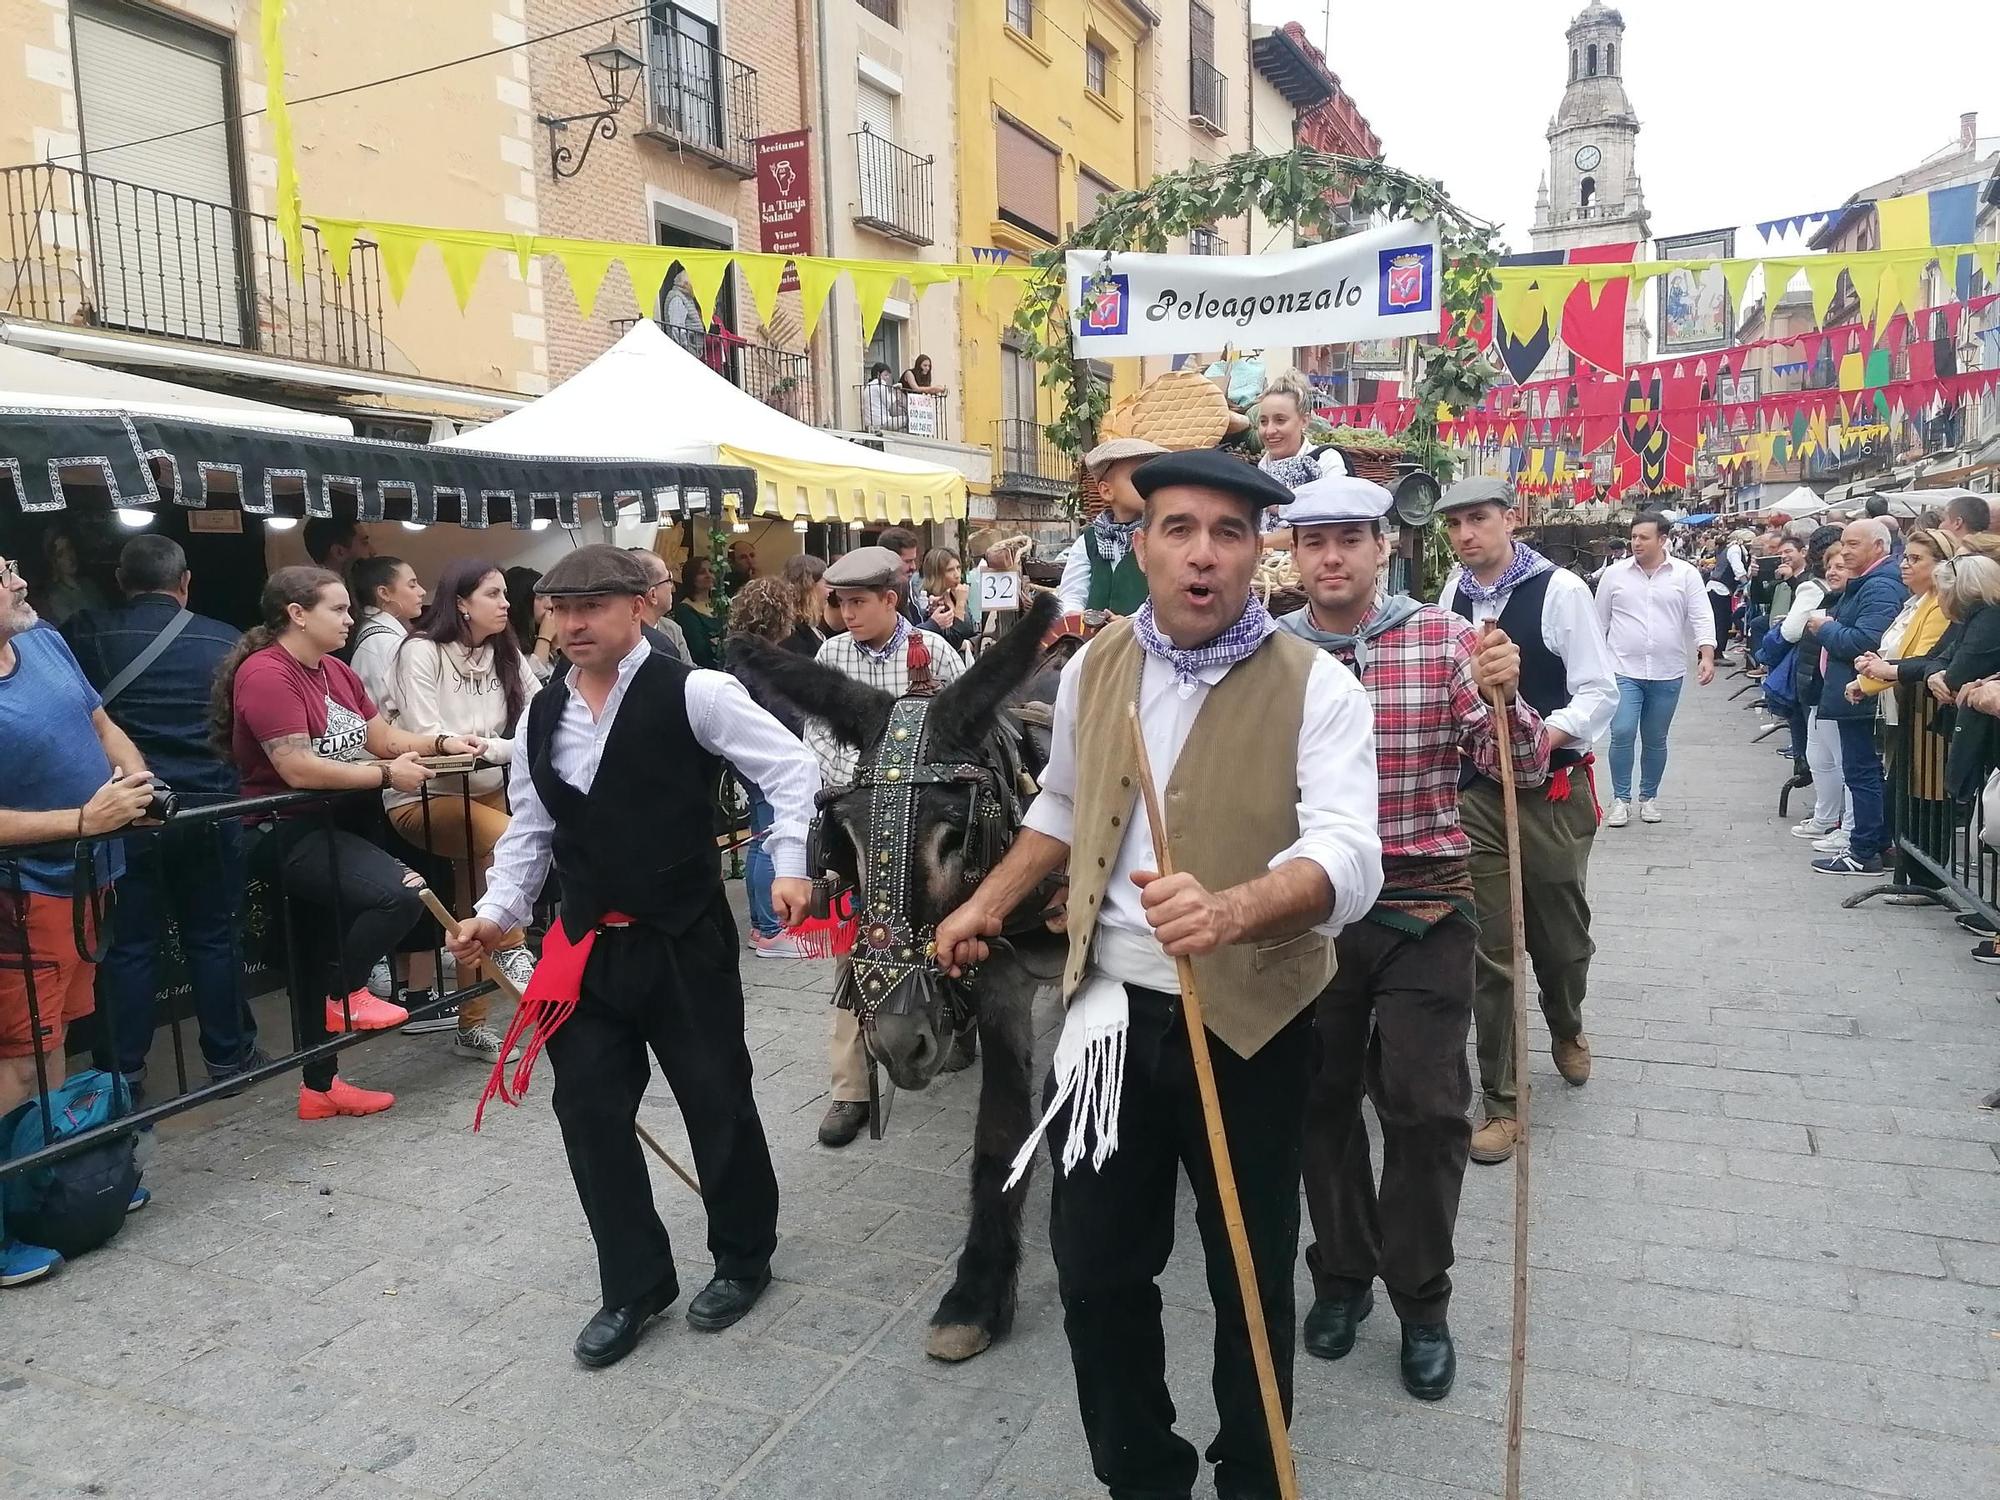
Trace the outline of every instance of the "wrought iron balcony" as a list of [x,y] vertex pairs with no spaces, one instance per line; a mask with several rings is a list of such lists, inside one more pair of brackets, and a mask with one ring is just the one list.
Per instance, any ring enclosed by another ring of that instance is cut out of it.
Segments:
[[1200,58],[1191,58],[1190,63],[1191,85],[1190,115],[1201,125],[1217,136],[1226,134],[1228,127],[1227,77],[1212,64]]
[[702,42],[668,29],[654,28],[649,36],[648,123],[644,132],[746,179],[755,176],[754,140],[760,132],[756,70]]
[[920,157],[864,126],[852,136],[857,152],[859,199],[855,213],[855,222],[915,245],[926,246],[934,243],[932,187],[934,157]]
[[868,382],[856,388],[861,430],[872,433],[894,433],[946,441],[949,436],[947,422],[949,397],[947,393],[923,394],[904,392],[899,385]]
[[1057,497],[1066,495],[1076,483],[1076,463],[1047,438],[1038,419],[1004,418],[996,421],[994,487],[999,491]]
[[274,218],[45,163],[0,169],[0,313],[39,321],[127,330],[364,370],[388,369],[379,249],[372,241],[355,240],[338,277],[331,253],[314,225],[304,226],[302,270],[290,269]]
[[[718,327],[708,332],[663,324],[659,325],[676,343],[735,385],[771,407],[809,425],[818,425],[810,360],[807,354],[754,343]],[[620,334],[630,329],[639,319],[612,319],[611,326]]]

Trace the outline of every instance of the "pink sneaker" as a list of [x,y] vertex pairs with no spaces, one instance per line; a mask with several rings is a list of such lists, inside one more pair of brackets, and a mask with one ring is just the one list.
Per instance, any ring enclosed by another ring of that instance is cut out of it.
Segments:
[[360,1116],[385,1111],[394,1104],[394,1095],[388,1092],[362,1089],[337,1076],[326,1091],[313,1090],[302,1085],[299,1094],[298,1117],[306,1122],[342,1116]]
[[353,1030],[364,1031],[395,1028],[408,1020],[408,1012],[405,1008],[374,996],[366,987],[355,991],[347,998],[345,1015],[340,1000],[328,999],[326,1009],[326,1028],[329,1033],[340,1034],[349,1030],[347,1015],[351,1014]]

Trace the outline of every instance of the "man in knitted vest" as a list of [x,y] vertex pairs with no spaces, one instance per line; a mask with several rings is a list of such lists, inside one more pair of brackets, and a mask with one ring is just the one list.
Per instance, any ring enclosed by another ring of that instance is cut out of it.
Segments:
[[[1069,956],[1062,984],[1067,1011],[1042,1120],[1056,1164],[1051,1234],[1082,1416],[1096,1474],[1115,1497],[1190,1496],[1202,1470],[1196,1448],[1174,1430],[1156,1280],[1173,1250],[1177,1177],[1184,1169],[1194,1192],[1216,1322],[1214,1387],[1221,1427],[1207,1450],[1220,1497],[1275,1496],[1275,1473],[1242,1302],[1222,1217],[1175,961],[1190,960],[1209,1032],[1215,1081],[1282,1400],[1290,1411],[1302,1124],[1312,1056],[1311,1005],[1333,970],[1331,936],[1372,906],[1381,883],[1371,711],[1351,672],[1278,627],[1251,592],[1263,508],[1290,499],[1284,487],[1230,456],[1202,450],[1151,459],[1133,477],[1145,510],[1134,542],[1150,595],[1132,618],[1108,625],[1064,669],[1056,703],[1051,760],[1023,830],[1005,860],[936,932],[938,961],[953,970],[978,961],[1006,915],[1044,877],[1067,859]],[[1133,705],[1158,787],[1176,874],[1162,877],[1141,797]],[[1017,1180],[1031,1160],[1040,1129],[1015,1164]]]

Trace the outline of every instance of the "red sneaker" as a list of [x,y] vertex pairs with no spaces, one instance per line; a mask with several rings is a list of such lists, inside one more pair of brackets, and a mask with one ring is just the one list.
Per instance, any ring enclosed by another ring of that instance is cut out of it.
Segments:
[[385,1111],[394,1104],[394,1095],[388,1092],[362,1089],[337,1076],[324,1092],[301,1085],[299,1094],[298,1117],[307,1122],[343,1116],[361,1116]]
[[329,999],[326,1008],[326,1028],[329,1033],[340,1034],[348,1030],[348,1013],[352,1016],[353,1030],[360,1031],[390,1029],[401,1025],[408,1020],[408,1011],[403,1007],[382,999],[363,988],[355,991],[347,998],[345,1015],[339,999]]

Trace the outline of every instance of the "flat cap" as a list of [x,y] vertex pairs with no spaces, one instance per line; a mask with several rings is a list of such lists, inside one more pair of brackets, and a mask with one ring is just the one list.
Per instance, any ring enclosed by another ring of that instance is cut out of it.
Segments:
[[1162,445],[1140,437],[1113,437],[1099,444],[1084,456],[1085,467],[1094,476],[1100,476],[1108,465],[1122,460],[1150,458],[1166,454],[1172,450]]
[[1294,528],[1324,525],[1378,521],[1388,513],[1393,501],[1392,493],[1381,486],[1355,476],[1329,475],[1300,486],[1294,493],[1290,504],[1279,513],[1283,523]]
[[895,586],[901,566],[901,558],[897,552],[882,546],[867,546],[852,550],[830,564],[823,576],[823,581],[829,588],[886,589]]
[[1458,481],[1444,492],[1436,508],[1438,514],[1479,505],[1493,503],[1512,510],[1517,502],[1514,492],[1505,481],[1484,477],[1474,477]]
[[551,597],[609,595],[638,595],[646,593],[652,585],[652,577],[641,557],[623,549],[605,544],[591,544],[579,548],[563,557],[542,574],[534,589],[535,594]]
[[1148,460],[1132,475],[1133,486],[1143,499],[1166,487],[1187,486],[1220,491],[1259,511],[1271,506],[1283,506],[1292,500],[1292,492],[1284,485],[1245,461],[1212,448],[1171,453]]

